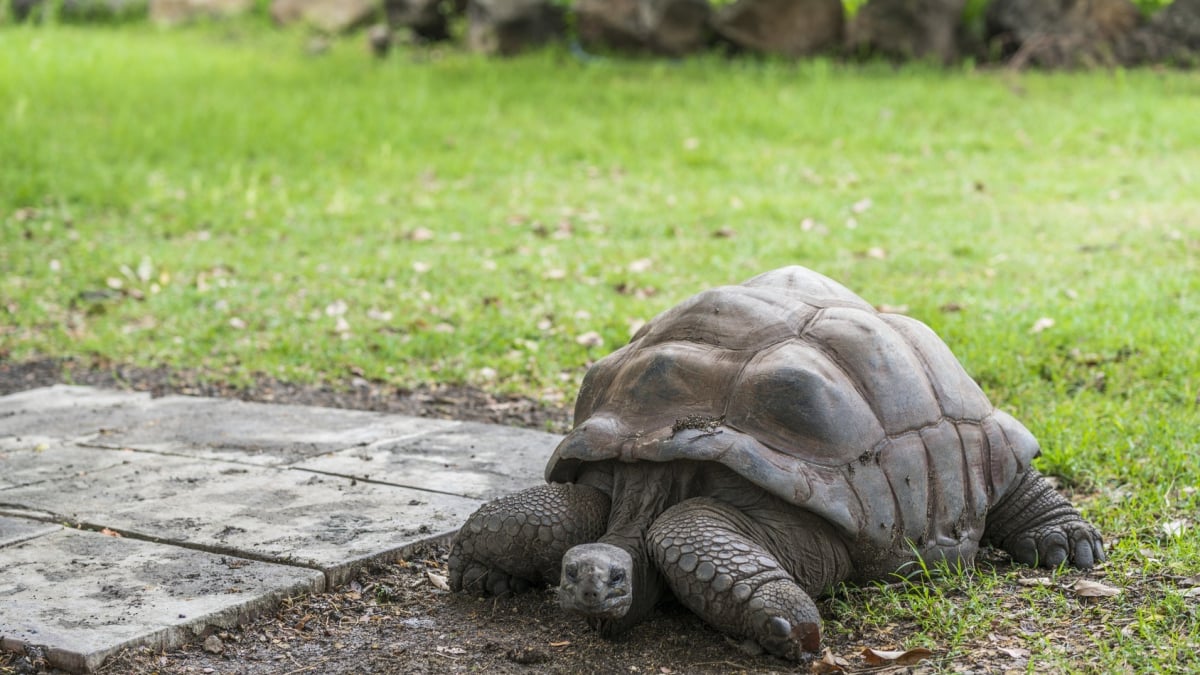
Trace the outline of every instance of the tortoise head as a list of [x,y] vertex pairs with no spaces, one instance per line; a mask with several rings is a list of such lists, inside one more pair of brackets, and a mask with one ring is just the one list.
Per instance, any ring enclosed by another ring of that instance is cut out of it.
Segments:
[[560,605],[564,610],[580,614],[590,619],[613,620],[623,618],[633,603],[633,561],[631,555],[622,548],[610,544],[598,543],[576,545],[563,556],[558,594]]

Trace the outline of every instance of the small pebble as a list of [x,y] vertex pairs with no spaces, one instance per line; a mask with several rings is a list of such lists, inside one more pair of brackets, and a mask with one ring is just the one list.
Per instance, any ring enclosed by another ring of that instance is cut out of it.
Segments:
[[215,635],[211,635],[203,642],[203,649],[208,652],[214,654],[218,654],[222,653],[224,647],[220,638]]

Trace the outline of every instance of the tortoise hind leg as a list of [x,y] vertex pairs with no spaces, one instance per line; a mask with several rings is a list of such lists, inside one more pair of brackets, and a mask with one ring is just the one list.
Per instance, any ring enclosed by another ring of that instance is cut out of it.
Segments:
[[753,639],[770,652],[784,658],[799,660],[804,653],[816,653],[820,642],[820,617],[812,599],[775,557],[761,543],[761,529],[739,510],[723,502],[708,498],[693,498],[672,506],[654,521],[647,536],[656,564],[677,598],[709,624],[723,631]]
[[578,544],[594,541],[605,532],[610,504],[609,498],[595,487],[573,484],[548,484],[527,489],[487,503],[470,516],[454,539],[448,559],[451,590],[502,596],[535,586],[558,581],[562,557],[568,549]]
[[1105,560],[1102,539],[1096,528],[1082,518],[1076,509],[1063,497],[1035,470],[1031,468],[1015,480],[1009,490],[988,512],[983,542],[997,546],[1008,552],[1018,562],[1052,568],[1066,562],[1079,569],[1088,569]]

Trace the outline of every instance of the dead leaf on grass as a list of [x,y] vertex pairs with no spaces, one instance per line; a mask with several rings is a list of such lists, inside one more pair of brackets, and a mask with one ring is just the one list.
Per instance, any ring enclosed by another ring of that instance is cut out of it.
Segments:
[[1035,321],[1030,330],[1030,333],[1040,333],[1055,325],[1054,319],[1047,317],[1041,317]]
[[427,571],[426,576],[432,585],[441,590],[446,591],[450,591],[450,589],[447,578],[440,574],[435,573],[431,571]]
[[810,665],[810,673],[817,675],[844,673],[849,666],[849,662],[842,658],[834,656],[829,648],[825,648],[820,659],[814,660]]
[[1162,530],[1168,535],[1174,537],[1180,537],[1191,523],[1186,519],[1177,519],[1164,523],[1162,526]]
[[873,666],[890,665],[912,665],[933,656],[933,652],[926,648],[919,647],[903,651],[876,650],[868,647],[863,649],[862,655],[868,664]]
[[1070,588],[1080,597],[1094,598],[1105,597],[1112,597],[1121,594],[1121,589],[1110,586],[1094,581],[1086,579],[1080,579],[1073,584]]
[[572,643],[568,640],[553,642],[549,643],[549,647],[559,648],[568,646]]
[[1033,587],[1048,587],[1053,585],[1053,581],[1048,577],[1037,577],[1033,578],[1022,578],[1017,580],[1017,583],[1022,586]]
[[648,271],[653,265],[653,261],[647,257],[642,259],[635,260],[628,264],[628,270],[632,273],[638,273]]
[[1031,654],[1030,650],[1019,648],[1011,648],[999,647],[998,650],[1003,653],[1014,659],[1027,659]]
[[117,532],[108,528],[104,528],[99,532],[103,535],[111,537],[120,538],[124,536]]
[[586,347],[598,347],[603,345],[603,339],[596,331],[590,331],[577,336],[575,341],[579,344]]

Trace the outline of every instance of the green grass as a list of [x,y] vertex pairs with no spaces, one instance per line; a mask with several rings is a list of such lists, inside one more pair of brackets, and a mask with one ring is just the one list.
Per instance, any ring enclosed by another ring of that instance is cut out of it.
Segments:
[[[166,33],[144,27],[0,29],[0,356],[12,360],[65,355],[202,370],[211,378],[240,383],[260,373],[303,382],[344,382],[354,373],[400,385],[449,380],[569,402],[588,363],[625,342],[634,325],[703,288],[796,262],[825,272],[879,305],[901,306],[937,330],[997,403],[1026,423],[1046,446],[1040,467],[1058,476],[1113,544],[1104,580],[1132,591],[1088,606],[1057,590],[1015,588],[1011,577],[920,592],[900,587],[894,599],[868,605],[863,625],[915,620],[931,643],[969,659],[984,625],[1014,626],[995,601],[996,593],[1026,597],[1038,626],[1071,625],[1100,612],[1134,628],[1087,640],[1088,661],[1073,661],[1079,642],[1044,630],[1027,638],[1032,669],[1169,670],[1196,640],[1197,599],[1184,598],[1172,578],[1200,573],[1200,411],[1200,75],[1185,72],[1121,71],[1047,74],[762,61],[580,62],[556,51],[491,62],[453,52],[410,52],[379,64],[355,39],[318,58],[304,55],[304,36],[233,24]],[[1180,536],[1164,534],[1163,523],[1186,520]],[[575,338],[594,330],[604,344],[585,346]]]

